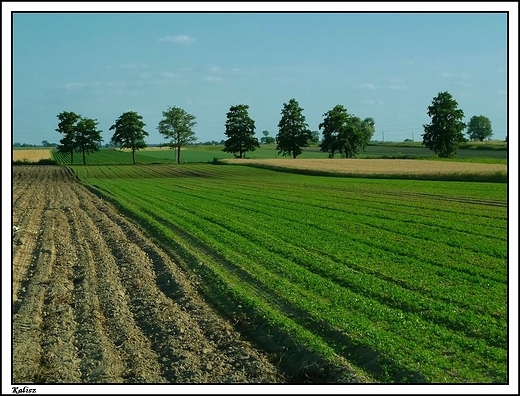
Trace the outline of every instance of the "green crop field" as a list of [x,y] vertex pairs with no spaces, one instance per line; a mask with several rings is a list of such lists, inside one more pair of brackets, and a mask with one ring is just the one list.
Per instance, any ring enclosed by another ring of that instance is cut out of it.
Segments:
[[[384,144],[372,144],[359,154],[357,158],[401,158],[418,159],[441,160],[434,153],[422,145],[409,143],[395,144],[386,143]],[[506,164],[507,158],[507,148],[502,145],[480,144],[476,143],[472,145],[465,145],[459,149],[457,156],[448,160],[457,161]],[[195,145],[184,147],[181,151],[181,162],[212,162],[219,159],[235,158],[232,154],[221,151],[224,147],[220,145],[208,146],[199,146]],[[88,155],[86,159],[87,165],[107,165],[132,164],[132,156],[130,152],[111,148],[103,148],[98,151]],[[137,151],[135,155],[136,163],[144,164],[157,163],[176,163],[175,150],[155,147]],[[282,158],[276,149],[275,145],[263,145],[255,151],[246,153],[246,157],[251,159],[270,158]],[[302,154],[297,158],[307,158],[311,159],[328,158],[328,154],[320,151],[318,146],[312,146],[304,149]],[[54,150],[53,157],[59,164],[70,165],[70,155],[65,155]],[[77,153],[74,156],[74,165],[82,165],[82,155]]]
[[[504,383],[508,381],[507,350],[507,183],[450,182],[309,176],[234,165],[185,164],[180,165],[152,165],[74,166],[73,170],[82,181],[113,202],[176,258],[177,262],[199,283],[201,292],[225,315],[251,330],[251,338],[269,351],[269,340],[284,337],[288,351],[280,359],[281,366],[293,364],[300,350],[308,350],[331,362],[346,360],[363,376],[377,382],[475,383]],[[254,339],[254,330],[266,333]]]

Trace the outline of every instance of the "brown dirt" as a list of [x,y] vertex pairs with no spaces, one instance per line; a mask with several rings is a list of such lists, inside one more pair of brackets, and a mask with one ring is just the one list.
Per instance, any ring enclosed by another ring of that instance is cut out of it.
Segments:
[[441,174],[493,174],[497,172],[507,172],[507,165],[499,164],[472,163],[458,162],[449,162],[421,160],[379,159],[303,159],[282,158],[278,159],[225,159],[220,161],[227,163],[240,164],[252,164],[279,167],[285,167],[293,169],[314,170],[338,173],[351,174],[364,174],[368,175],[375,174],[383,174],[387,175],[394,174],[430,174],[434,175]]
[[[108,204],[83,187],[66,168],[51,166],[13,166],[13,225],[20,228],[13,235],[13,325],[12,383],[282,383],[284,379],[266,355],[244,340],[232,325],[217,315],[197,293],[188,279],[167,254],[158,248],[134,226]],[[169,288],[168,295],[163,293],[166,284]]]

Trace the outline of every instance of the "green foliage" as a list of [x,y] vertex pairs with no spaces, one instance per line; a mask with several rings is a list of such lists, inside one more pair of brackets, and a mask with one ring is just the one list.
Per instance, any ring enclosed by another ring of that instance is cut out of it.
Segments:
[[282,111],[281,110],[282,117],[278,125],[279,129],[276,139],[277,145],[277,149],[282,156],[287,156],[291,155],[295,158],[302,153],[302,147],[308,147],[312,136],[304,117],[302,113],[303,109],[299,105],[297,101],[293,98],[288,103],[284,103]]
[[86,164],[86,154],[92,153],[99,150],[99,146],[102,140],[101,135],[102,130],[97,130],[98,121],[92,119],[83,117],[73,112],[67,112],[65,111],[57,115],[60,121],[56,131],[66,135],[60,141],[61,144],[57,146],[57,152],[66,154],[70,152],[70,164],[74,164],[74,152],[82,153],[83,164]]
[[262,132],[264,136],[260,139],[261,144],[272,144],[276,142],[276,139],[270,136],[269,135],[269,131],[265,130]]
[[83,164],[86,165],[86,154],[92,153],[99,150],[99,147],[102,140],[101,135],[102,130],[97,130],[97,125],[99,124],[96,119],[84,118],[82,117],[78,122],[76,126],[76,152],[82,153]]
[[[501,184],[355,179],[345,179],[285,174],[239,166],[200,164],[179,167],[153,166],[75,167],[74,171],[84,181],[95,185],[106,195],[117,201],[129,216],[151,233],[157,242],[179,254],[176,260],[187,272],[201,277],[201,287],[218,307],[225,304],[230,319],[243,306],[253,310],[247,320],[285,333],[301,349],[307,349],[331,360],[340,357],[356,365],[356,351],[362,347],[376,352],[381,371],[363,367],[376,381],[399,382],[417,381],[438,383],[507,382],[507,287],[507,185]],[[334,213],[334,221],[322,221]]]
[[60,140],[60,144],[56,146],[59,153],[66,153],[70,154],[70,163],[73,164],[73,156],[76,149],[76,145],[77,123],[82,117],[73,112],[65,111],[57,115],[60,121],[56,130],[58,132],[63,134],[65,136]]
[[165,144],[172,149],[177,149],[177,162],[180,163],[181,149],[184,146],[197,140],[193,129],[197,124],[195,121],[196,117],[193,115],[188,113],[183,109],[175,106],[173,107],[168,107],[168,109],[162,113],[163,117],[157,128],[160,134],[164,136],[164,138],[170,140]]
[[142,116],[138,115],[138,112],[130,111],[122,114],[110,128],[110,130],[114,130],[114,133],[111,139],[111,143],[120,147],[131,149],[132,153],[132,159],[134,165],[135,163],[135,151],[147,147],[144,138],[150,134],[143,129],[146,124],[142,121]]
[[375,131],[375,121],[371,118],[362,119],[348,113],[346,108],[341,105],[336,105],[333,109],[324,114],[324,120],[319,126],[319,130],[323,129],[323,138],[320,145],[321,151],[329,153],[329,158],[333,158],[336,152],[348,158],[354,157],[362,150],[364,150],[370,141]]
[[234,154],[235,157],[242,158],[245,152],[252,151],[259,147],[259,143],[255,135],[255,122],[249,116],[248,112],[249,106],[241,104],[236,106],[231,106],[230,110],[227,114],[227,118],[225,126],[226,128],[225,134],[228,138],[225,142],[223,151]]
[[467,126],[467,132],[466,132],[469,136],[470,140],[474,140],[483,141],[490,138],[493,134],[491,125],[491,121],[486,116],[481,115],[479,116],[473,116],[470,120]]
[[425,133],[423,135],[423,144],[431,150],[435,152],[441,158],[450,158],[454,156],[458,149],[458,145],[466,141],[462,132],[466,127],[465,123],[461,121],[464,117],[464,111],[457,108],[458,104],[448,92],[440,92],[433,100],[431,105],[428,108],[428,114],[431,118],[431,123],[423,125]]
[[316,144],[319,143],[320,139],[320,135],[319,131],[311,131],[311,136],[310,143]]

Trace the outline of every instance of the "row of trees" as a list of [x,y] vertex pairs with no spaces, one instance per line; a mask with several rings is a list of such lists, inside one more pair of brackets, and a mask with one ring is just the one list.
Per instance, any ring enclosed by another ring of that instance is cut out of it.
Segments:
[[[57,147],[58,152],[70,154],[72,165],[74,153],[82,152],[83,164],[87,164],[85,154],[91,153],[98,150],[101,142],[101,130],[97,130],[98,121],[91,119],[85,118],[73,112],[64,111],[57,116],[60,121],[56,130],[64,135]],[[177,150],[177,159],[180,164],[180,151],[181,147],[196,140],[193,128],[196,124],[194,116],[187,113],[182,109],[175,107],[170,107],[163,113],[163,118],[157,127],[159,131],[167,140],[164,145]],[[150,134],[143,128],[147,125],[142,121],[142,117],[136,111],[130,111],[122,114],[109,129],[114,131],[110,143],[123,149],[130,149],[132,154],[132,160],[135,165],[135,152],[147,146],[144,138]]]
[[[472,140],[483,140],[492,136],[491,123],[485,116],[473,116],[467,126],[463,121],[464,113],[448,92],[441,92],[433,100],[428,109],[428,114],[431,118],[431,123],[424,125],[423,144],[441,157],[451,157],[456,153],[459,143],[466,141],[462,131],[468,126],[468,134]],[[319,146],[322,152],[327,152],[332,159],[337,153],[347,158],[353,157],[366,148],[375,132],[375,120],[369,117],[362,119],[349,113],[344,106],[339,104],[323,115],[325,119],[319,125],[323,137]],[[293,98],[283,105],[276,138],[270,138],[268,132],[264,131],[263,143],[275,143],[279,154],[295,158],[301,154],[304,148],[319,140],[319,132],[310,130],[298,102]],[[98,121],[83,117],[73,112],[63,112],[58,115],[59,121],[57,131],[64,135],[57,147],[58,151],[70,154],[72,164],[74,153],[82,153],[83,163],[86,163],[85,155],[99,149],[101,139],[101,131],[97,129]],[[255,122],[248,114],[249,105],[241,104],[230,107],[225,124],[224,152],[229,152],[239,158],[259,147],[259,142],[255,135]],[[156,128],[166,141],[163,145],[176,150],[177,163],[181,162],[181,148],[197,140],[193,128],[197,125],[195,116],[174,105],[161,113],[163,117]],[[110,128],[114,133],[110,142],[120,148],[130,149],[132,153],[132,160],[135,165],[135,152],[147,146],[144,138],[149,135],[144,129],[145,125],[140,114],[130,111],[122,114]]]
[[[363,120],[348,113],[342,105],[338,105],[324,115],[325,119],[318,127],[323,130],[323,139],[320,146],[322,151],[329,153],[329,157],[333,157],[337,153],[347,157],[353,157],[368,144],[374,132],[374,121],[371,117]],[[302,153],[302,149],[319,140],[319,132],[310,131],[303,112],[297,101],[293,98],[288,103],[284,103],[279,124],[279,131],[276,138],[269,137],[269,132],[265,131],[262,141],[266,143],[276,143],[277,150],[284,156],[291,156],[295,158]],[[101,139],[101,131],[97,129],[98,121],[83,117],[73,112],[64,111],[57,116],[60,121],[56,130],[64,135],[57,147],[59,152],[70,154],[72,165],[74,153],[82,153],[83,163],[86,164],[86,154],[99,150]],[[230,107],[225,124],[225,134],[228,138],[224,142],[224,151],[233,154],[242,159],[246,152],[253,151],[260,146],[255,134],[255,122],[248,114],[249,105],[241,104]],[[176,150],[177,163],[181,162],[181,147],[197,141],[193,129],[196,125],[196,117],[175,105],[162,112],[163,117],[156,128],[166,140],[163,145]],[[150,135],[144,128],[146,125],[139,114],[133,111],[129,111],[122,114],[109,129],[115,131],[110,141],[114,146],[131,150],[133,163],[135,164],[135,152],[146,147],[145,137]]]
[[[369,143],[375,131],[375,121],[371,118],[361,119],[347,112],[346,107],[338,105],[331,110],[324,114],[324,121],[318,125],[322,131],[323,137],[320,147],[320,151],[328,152],[331,159],[337,153],[348,158],[353,157]],[[288,103],[284,103],[281,113],[282,117],[278,125],[279,130],[275,140],[277,149],[281,155],[295,158],[302,153],[302,149],[319,140],[317,131],[311,131],[305,120],[302,109],[293,97]],[[247,151],[253,151],[260,145],[254,133],[255,123],[249,116],[248,111],[249,105],[232,106],[227,114],[226,129],[225,133],[227,137],[223,151],[231,153],[240,159]],[[264,132],[265,142],[267,142],[268,134]]]

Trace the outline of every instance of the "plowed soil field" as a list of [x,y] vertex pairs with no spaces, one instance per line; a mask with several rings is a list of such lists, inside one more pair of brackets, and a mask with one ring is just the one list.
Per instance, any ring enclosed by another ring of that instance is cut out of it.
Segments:
[[197,293],[196,288],[166,253],[157,248],[143,233],[108,204],[82,186],[67,168],[52,166],[13,166],[13,225],[20,228],[13,234],[12,286],[13,290],[13,340],[12,383],[279,383],[285,381],[267,356],[242,338],[232,325],[217,315]]

